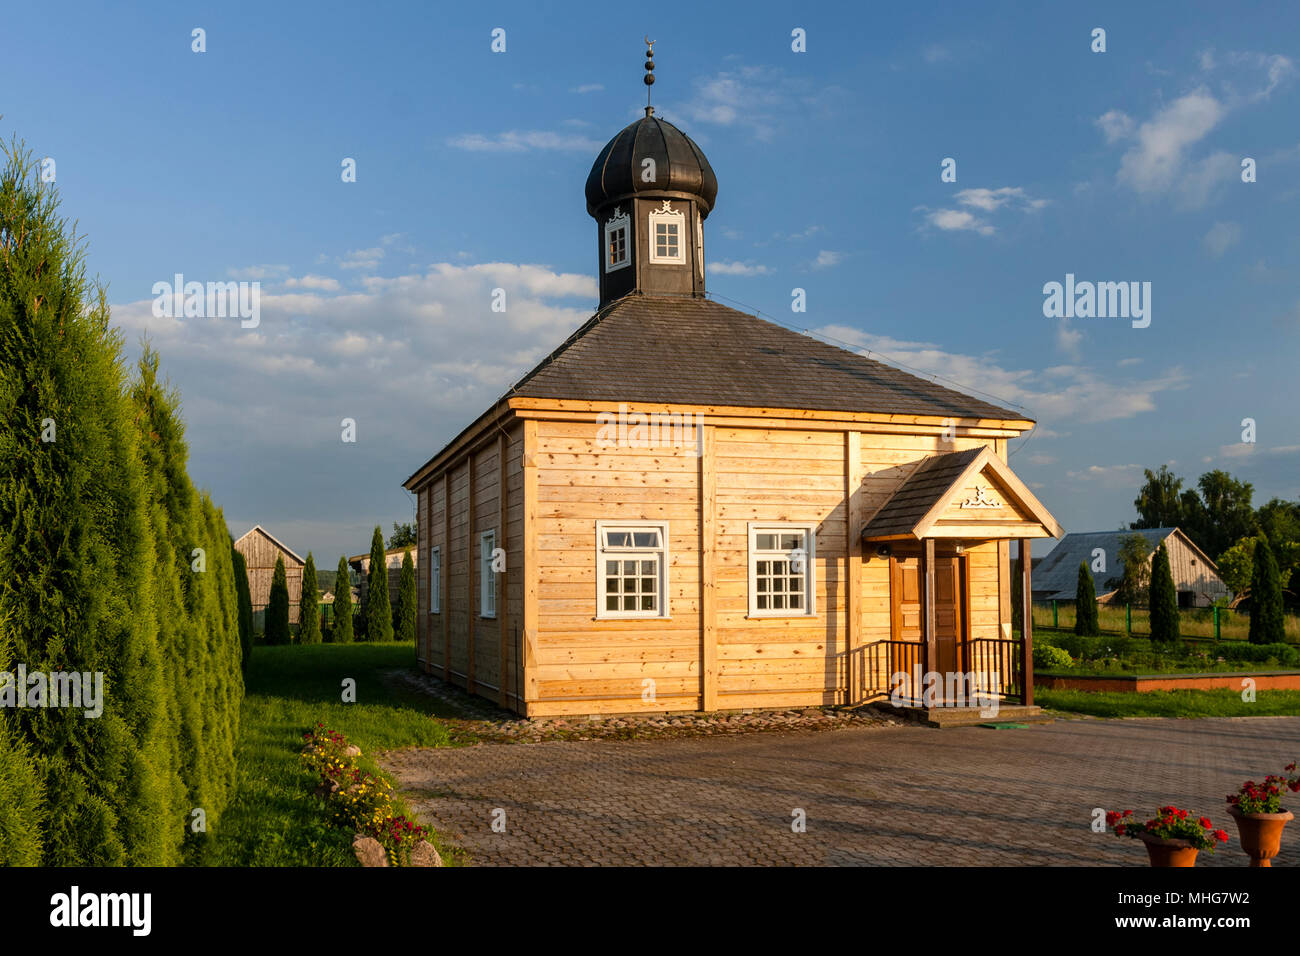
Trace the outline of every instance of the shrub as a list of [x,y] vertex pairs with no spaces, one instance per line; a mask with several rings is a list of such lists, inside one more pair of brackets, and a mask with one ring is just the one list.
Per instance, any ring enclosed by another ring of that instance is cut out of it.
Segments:
[[367,592],[365,604],[366,616],[366,640],[373,642],[387,642],[393,639],[392,607],[389,599],[387,567],[383,536],[380,528],[376,526],[373,533],[369,562]]
[[285,645],[291,643],[291,635],[289,621],[289,601],[286,574],[282,555],[277,555],[266,609],[265,640],[268,645]]
[[252,648],[255,636],[252,605],[245,558],[241,553],[234,549],[232,541],[232,559],[237,596],[238,624],[241,649],[241,668],[246,675],[251,664]]
[[1283,667],[1294,667],[1300,664],[1300,648],[1285,643],[1257,644],[1237,641],[1220,643],[1215,650],[1225,661],[1241,661],[1263,663],[1273,660]]
[[340,556],[335,578],[334,625],[333,643],[350,643],[354,640],[353,619],[353,611],[351,597],[349,567],[345,556]]
[[320,644],[322,639],[320,621],[320,607],[317,587],[316,570],[312,553],[309,551],[304,568],[300,601],[299,622],[299,644]]
[[1074,662],[1070,654],[1061,648],[1035,642],[1033,649],[1033,665],[1036,670],[1054,670],[1067,669],[1073,666]]
[[1094,581],[1085,562],[1081,561],[1077,576],[1075,634],[1082,636],[1095,636],[1099,634],[1098,611]]
[[414,641],[416,634],[417,600],[416,580],[413,560],[409,548],[404,554],[399,583],[398,603],[396,611],[395,636],[398,641]]
[[1248,638],[1251,643],[1260,644],[1278,643],[1285,639],[1282,592],[1277,562],[1267,538],[1262,534],[1257,537],[1254,553],[1250,595],[1250,620]]
[[1171,644],[1179,640],[1179,615],[1176,590],[1171,571],[1167,548],[1162,542],[1153,556],[1149,594],[1149,608],[1150,636],[1152,641],[1164,644]]

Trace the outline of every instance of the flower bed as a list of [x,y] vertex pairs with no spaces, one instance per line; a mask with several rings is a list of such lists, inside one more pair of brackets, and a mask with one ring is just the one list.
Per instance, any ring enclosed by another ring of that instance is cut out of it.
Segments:
[[395,810],[392,786],[384,779],[362,768],[358,762],[360,749],[349,744],[341,733],[330,730],[318,722],[316,728],[303,733],[304,745],[302,759],[320,778],[321,784],[317,792],[330,803],[335,823],[377,841],[383,848],[390,866],[411,866],[411,853],[426,837],[426,829]]

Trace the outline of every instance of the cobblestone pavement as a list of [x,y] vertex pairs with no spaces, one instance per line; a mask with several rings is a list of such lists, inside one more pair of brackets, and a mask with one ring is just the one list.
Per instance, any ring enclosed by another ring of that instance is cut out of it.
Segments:
[[[397,751],[381,755],[418,817],[469,852],[472,865],[1147,865],[1142,843],[1089,830],[1092,808],[1132,809],[1144,819],[1168,802],[1208,816],[1232,836],[1215,854],[1201,853],[1198,865],[1244,865],[1223,797],[1248,778],[1259,779],[1300,756],[1300,717],[1184,720],[1064,720],[1023,729],[888,727],[649,740],[566,741]],[[1291,825],[1275,866],[1300,865],[1300,831]],[[806,833],[792,832],[795,809],[806,813]],[[494,809],[504,810],[505,833],[492,831]]]

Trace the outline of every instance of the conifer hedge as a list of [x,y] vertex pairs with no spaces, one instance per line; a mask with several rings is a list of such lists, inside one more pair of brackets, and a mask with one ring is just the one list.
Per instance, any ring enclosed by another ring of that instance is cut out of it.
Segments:
[[276,563],[274,567],[265,615],[265,640],[268,645],[288,645],[291,641],[291,633],[289,619],[289,598],[287,584],[287,578],[282,555],[277,554]]
[[1081,561],[1077,576],[1075,634],[1082,636],[1096,636],[1100,635],[1098,605],[1095,589],[1095,583],[1086,563]]
[[1167,548],[1162,542],[1153,555],[1149,591],[1149,607],[1150,639],[1154,642],[1176,642],[1180,636],[1179,613],[1176,588],[1172,575]]
[[0,671],[102,673],[102,713],[88,718],[83,707],[0,707],[0,863],[57,865],[168,865],[183,862],[188,847],[203,839],[190,825],[201,808],[208,832],[216,825],[229,797],[243,688],[235,575],[224,517],[191,483],[175,394],[157,384],[157,355],[147,348],[133,378],[128,378],[120,334],[111,328],[105,291],[85,278],[83,244],[62,219],[53,185],[40,182],[29,153],[9,146],[0,183],[0,557]]

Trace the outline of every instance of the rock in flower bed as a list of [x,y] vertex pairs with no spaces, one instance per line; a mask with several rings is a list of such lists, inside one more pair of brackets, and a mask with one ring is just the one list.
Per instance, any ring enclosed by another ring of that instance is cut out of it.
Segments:
[[360,748],[349,744],[341,733],[330,730],[318,722],[316,728],[303,733],[304,745],[301,758],[320,777],[321,783],[316,792],[331,805],[335,824],[355,831],[353,849],[363,866],[442,866],[437,850],[425,839],[426,829],[395,810],[391,784],[359,766]]

